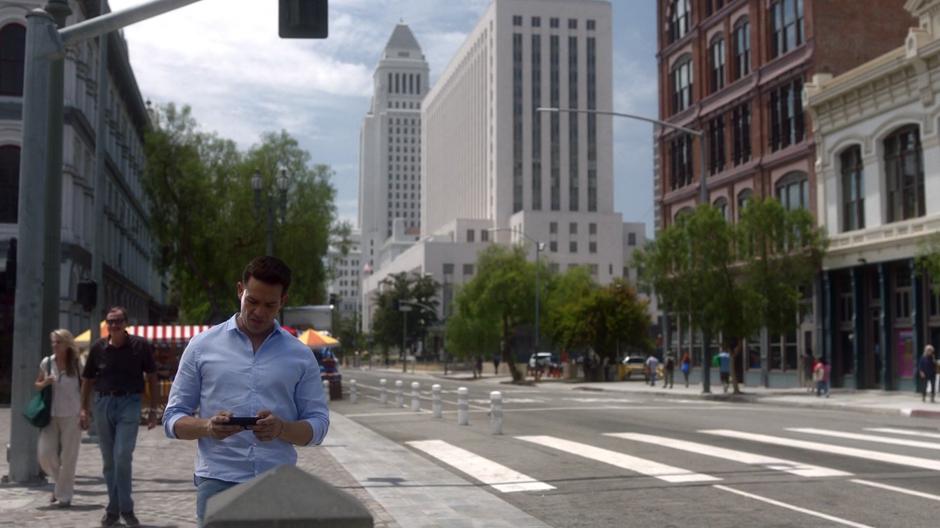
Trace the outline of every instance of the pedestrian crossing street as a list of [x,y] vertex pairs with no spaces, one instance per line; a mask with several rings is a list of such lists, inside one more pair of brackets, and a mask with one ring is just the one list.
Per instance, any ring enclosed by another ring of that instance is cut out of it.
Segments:
[[[789,475],[788,484],[795,478],[820,481],[832,480],[856,487],[858,492],[871,491],[940,502],[940,484],[928,490],[903,487],[904,481],[878,482],[879,471],[887,477],[922,472],[940,472],[940,456],[935,454],[940,433],[914,429],[892,428],[865,428],[858,431],[844,431],[820,428],[784,427],[774,435],[729,429],[705,429],[683,434],[684,438],[627,431],[600,433],[596,446],[589,442],[544,435],[511,436],[505,440],[543,449],[564,456],[612,467],[628,476],[638,475],[676,486],[703,486],[841,525],[863,527],[867,525],[753,492],[745,486],[748,477],[755,483],[756,474],[747,470],[757,468],[764,473]],[[555,490],[563,493],[568,481],[563,478],[539,480],[540,469],[513,467],[513,460],[524,465],[533,458],[517,455],[507,460],[494,451],[488,456],[503,459],[497,462],[480,453],[450,444],[442,439],[405,442],[409,446],[501,493],[543,493]],[[719,470],[704,461],[717,459],[730,468]],[[847,470],[845,466],[862,467],[863,476]],[[612,450],[610,439],[623,442]],[[701,441],[691,441],[688,436],[694,436]],[[863,461],[879,463],[872,466]],[[769,449],[774,455],[765,454]]]

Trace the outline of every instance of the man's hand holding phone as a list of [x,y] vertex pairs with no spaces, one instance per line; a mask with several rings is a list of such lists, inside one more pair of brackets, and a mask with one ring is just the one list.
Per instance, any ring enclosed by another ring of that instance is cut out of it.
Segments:
[[216,439],[223,439],[242,431],[245,427],[231,423],[232,413],[229,411],[221,411],[207,420],[206,426],[209,436]]
[[258,422],[251,428],[258,439],[265,442],[273,440],[281,436],[284,429],[284,422],[269,410],[262,410],[258,412]]

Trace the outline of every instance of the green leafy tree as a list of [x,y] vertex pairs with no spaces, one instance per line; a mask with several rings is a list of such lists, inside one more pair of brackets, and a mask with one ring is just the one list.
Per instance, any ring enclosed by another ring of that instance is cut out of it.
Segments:
[[[407,342],[413,342],[427,334],[427,329],[436,322],[437,295],[441,285],[429,275],[417,275],[406,271],[390,275],[381,281],[379,291],[374,294],[375,308],[372,331],[373,342],[382,346],[384,359],[388,363],[388,350],[392,347],[402,347],[403,331],[408,332],[404,337]],[[408,312],[396,308],[403,302],[415,303]]]
[[[609,365],[616,365],[621,347],[632,347],[647,351],[653,347],[649,337],[650,319],[647,311],[648,301],[638,298],[635,289],[622,279],[616,279],[608,286],[597,289],[578,303],[572,314],[583,323],[579,327],[579,340],[589,344],[601,360],[606,359]],[[600,372],[595,370],[594,377]]]
[[940,295],[940,233],[934,233],[920,242],[916,259],[918,270],[926,276],[930,281],[932,291],[936,295]]
[[181,322],[218,322],[237,308],[233,285],[240,279],[242,267],[252,258],[264,253],[266,242],[266,209],[260,214],[255,211],[254,197],[250,182],[256,171],[261,174],[264,188],[271,189],[279,167],[285,168],[290,178],[282,221],[276,230],[275,253],[295,270],[289,304],[311,304],[323,299],[325,271],[322,261],[335,212],[334,201],[335,192],[330,182],[333,172],[325,165],[311,166],[310,158],[286,132],[264,134],[262,142],[245,153],[240,153],[233,142],[201,131],[189,108],[169,104],[156,109],[153,129],[146,137],[145,148],[148,161],[142,184],[149,201],[152,234],[155,240],[157,265],[171,280],[173,301],[179,306]]
[[585,267],[579,266],[567,269],[563,274],[552,274],[548,281],[546,299],[543,312],[545,324],[543,328],[544,333],[549,336],[552,342],[564,351],[569,352],[589,344],[583,337],[582,322],[575,313],[577,309],[583,300],[591,296],[598,288]]

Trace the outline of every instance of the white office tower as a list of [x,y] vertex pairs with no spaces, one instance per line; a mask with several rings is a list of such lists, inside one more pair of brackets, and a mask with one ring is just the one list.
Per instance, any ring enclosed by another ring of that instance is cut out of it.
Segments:
[[360,232],[354,229],[346,239],[335,239],[331,241],[327,254],[327,266],[330,274],[328,286],[328,294],[335,296],[337,304],[334,309],[338,315],[345,319],[358,319],[361,307],[360,278],[362,270],[361,258]]
[[509,228],[516,233],[496,232],[496,240],[523,242],[526,237],[546,243],[542,256],[561,271],[573,266],[587,266],[597,281],[606,284],[623,273],[622,216],[613,211],[612,128],[610,118],[586,113],[536,112],[539,107],[610,111],[612,107],[611,3],[594,0],[494,0],[427,96],[422,111],[422,181],[426,195],[422,203],[422,234],[435,234],[456,219],[484,220],[493,228]]
[[367,270],[377,267],[381,246],[392,235],[397,223],[402,235],[416,241],[420,228],[420,208],[421,192],[420,169],[420,107],[429,85],[429,68],[418,42],[407,25],[398,24],[391,35],[374,74],[374,92],[371,107],[363,122],[360,140],[359,223],[362,240],[362,265]]

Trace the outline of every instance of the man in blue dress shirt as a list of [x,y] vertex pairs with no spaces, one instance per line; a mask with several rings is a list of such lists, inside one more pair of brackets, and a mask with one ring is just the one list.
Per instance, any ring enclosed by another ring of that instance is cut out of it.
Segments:
[[[323,440],[329,427],[329,412],[321,382],[319,367],[311,350],[281,328],[275,317],[286,301],[292,273],[284,261],[266,255],[255,259],[245,268],[237,288],[241,310],[228,320],[194,337],[184,351],[170,394],[163,421],[167,437],[198,441],[194,480],[197,490],[197,518],[202,525],[207,498],[278,466],[297,463],[296,445],[319,445]],[[257,425],[245,427],[226,424],[233,417],[258,417]]]

